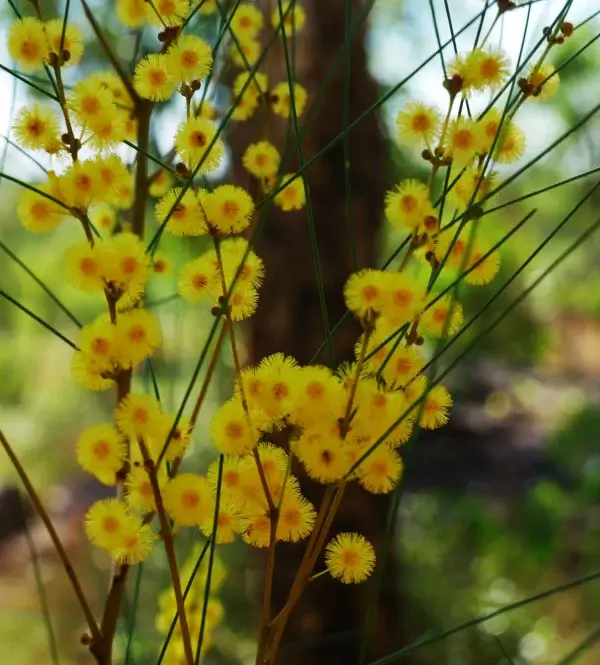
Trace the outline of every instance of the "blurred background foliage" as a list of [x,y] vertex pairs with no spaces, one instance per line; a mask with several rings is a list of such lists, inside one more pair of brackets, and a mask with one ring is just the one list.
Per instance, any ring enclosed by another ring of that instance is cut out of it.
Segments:
[[[496,475],[506,473],[506,484],[471,478],[454,488],[434,481],[409,481],[401,506],[397,543],[402,570],[399,581],[405,616],[412,638],[448,627],[600,568],[600,408],[598,403],[600,368],[600,238],[593,236],[476,347],[452,375],[453,394],[457,396],[456,419],[476,432],[478,446],[493,445],[500,461]],[[112,397],[83,394],[69,378],[70,349],[5,300],[0,300],[0,422],[12,432],[23,462],[51,508],[89,589],[98,601],[104,591],[108,561],[90,549],[79,533],[82,514],[103,487],[91,487],[74,465],[73,442],[82,425],[98,421],[110,413]],[[415,653],[409,662],[434,665],[556,664],[597,626],[600,615],[598,581],[500,616]],[[0,551],[0,642],[12,665],[51,663],[27,538],[4,537]],[[537,213],[502,249],[502,272],[488,288],[460,290],[467,317],[479,310],[495,291],[519,267],[598,177],[592,176],[483,217],[484,233],[497,240],[535,206]],[[383,94],[436,47],[429,13],[421,0],[378,0],[371,19],[368,43],[374,75]],[[544,107],[524,110],[522,124],[534,149],[527,159],[579,121],[598,99],[599,41],[563,69],[561,93]],[[83,321],[89,320],[101,307],[63,283],[57,258],[70,242],[72,230],[64,227],[51,238],[26,234],[14,215],[18,188],[3,180],[0,238]],[[229,575],[220,595],[227,611],[209,662],[243,663],[250,655],[257,561],[243,547],[221,550]],[[174,299],[160,305],[167,345],[155,365],[163,401],[173,409],[182,396],[211,322]],[[503,191],[494,206],[598,166],[597,119],[592,120]],[[64,665],[87,662],[76,642],[83,625],[42,526],[30,524]],[[542,254],[519,276],[446,356],[449,363],[598,215],[600,195],[595,193]],[[389,186],[402,178],[423,176],[423,163],[395,143],[392,130],[394,111],[409,98],[443,98],[438,59],[386,103],[382,129],[389,138],[389,162],[381,165]],[[154,628],[158,594],[169,584],[162,553],[158,548],[144,566],[133,650],[136,665],[153,663],[162,640]],[[71,338],[77,329],[17,264],[0,251],[0,287]],[[135,51],[135,36],[122,34],[108,2],[95,2],[94,7],[119,55],[127,60]],[[502,451],[512,447],[522,456],[533,455],[544,461],[537,471],[510,478],[510,461],[501,461]],[[556,67],[598,34],[600,22],[595,19],[557,51]],[[19,106],[32,95],[5,75],[0,80],[3,105]],[[204,435],[210,410],[205,410],[190,464],[207,465],[212,455]],[[231,369],[224,357],[211,394],[212,406],[231,389]],[[454,25],[462,25],[482,3],[449,1]],[[178,264],[199,250],[194,243],[166,242],[164,248]],[[388,227],[380,240],[382,262],[403,239]],[[9,147],[5,163],[21,165],[33,181],[42,173]],[[173,276],[149,294],[150,302],[167,298],[177,290]],[[97,47],[88,41],[86,65],[92,72],[102,59]],[[0,479],[7,488],[16,484],[6,459],[0,456]],[[577,662],[590,665],[600,662],[600,649],[592,647]],[[596,3],[574,0],[579,18],[591,14]],[[120,647],[124,654],[131,612],[126,605]],[[471,382],[475,369],[484,378],[485,389],[478,393]],[[12,13],[4,3],[0,10],[3,36]],[[73,2],[72,19],[87,30],[77,2]],[[196,536],[180,541],[183,556],[192,551]],[[62,2],[44,1],[44,13],[51,16]],[[0,515],[0,527],[10,533],[11,516]],[[430,438],[417,442],[426,461]],[[215,28],[203,20],[201,29],[212,35]],[[170,108],[163,110],[165,124],[172,125]],[[506,15],[504,31],[511,30],[512,15]],[[561,4],[547,0],[548,14]],[[142,376],[139,382],[150,389],[150,376]],[[445,3],[433,0],[440,17]],[[543,11],[534,13],[543,24]],[[3,132],[10,119],[5,112]]]

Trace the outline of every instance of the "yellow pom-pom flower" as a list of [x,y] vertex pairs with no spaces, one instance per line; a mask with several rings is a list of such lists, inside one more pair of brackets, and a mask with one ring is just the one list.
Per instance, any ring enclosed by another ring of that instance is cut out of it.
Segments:
[[94,364],[106,371],[112,370],[114,362],[115,350],[115,328],[105,314],[94,321],[83,326],[79,334],[78,347],[81,352],[85,354],[87,358],[93,360]]
[[223,235],[239,233],[246,229],[250,224],[254,210],[254,204],[252,198],[248,192],[242,188],[235,185],[226,184],[217,187],[203,197],[202,204],[210,227]]
[[56,141],[60,141],[60,131],[58,118],[52,110],[37,103],[35,103],[30,106],[21,108],[13,124],[13,130],[18,143],[24,148],[36,150],[45,150],[48,145],[52,145]]
[[292,542],[297,542],[307,537],[312,531],[316,518],[316,511],[314,505],[309,501],[298,493],[292,492],[284,495],[280,509],[279,518],[277,526],[277,539]]
[[115,339],[116,357],[120,366],[126,368],[136,367],[144,360],[154,355],[162,340],[161,328],[158,319],[146,309],[135,309],[121,314],[117,317]]
[[90,541],[98,547],[109,550],[114,550],[124,546],[126,538],[139,524],[139,520],[129,513],[127,505],[124,501],[116,499],[104,499],[94,503],[88,511],[85,520],[85,531]]
[[202,117],[191,117],[179,125],[175,137],[175,145],[177,152],[187,167],[201,173],[208,173],[216,169],[220,165],[224,152],[223,141],[217,137],[217,126],[212,122]]
[[369,492],[375,494],[385,494],[391,492],[398,484],[403,468],[402,460],[396,451],[385,445],[381,444],[370,453],[358,468],[360,484]]
[[[297,177],[293,174],[287,174],[281,176],[281,184],[286,186],[274,196],[274,201],[275,205],[285,211],[300,210],[306,205],[306,197],[304,184],[302,176]],[[289,179],[292,181],[288,183]]]
[[33,73],[43,68],[44,63],[47,58],[49,46],[47,36],[42,22],[35,18],[27,17],[15,20],[9,28],[8,41],[8,50],[11,57],[25,73]]
[[236,538],[238,534],[242,532],[246,524],[246,520],[243,518],[239,509],[234,502],[226,499],[221,496],[215,530],[215,524],[214,515],[212,515],[201,524],[200,528],[203,534],[208,538],[216,530],[215,541],[218,544],[228,544],[233,542]]
[[403,181],[392,190],[387,192],[385,198],[385,216],[392,225],[401,230],[416,230],[423,222],[425,217],[430,211],[429,191],[427,186],[419,181],[410,179]]
[[150,526],[137,521],[131,530],[126,533],[122,544],[118,547],[110,551],[111,556],[119,563],[123,564],[134,565],[147,559],[151,553],[157,538],[156,534],[152,530]]
[[95,160],[87,160],[85,161],[78,161],[69,166],[63,174],[59,177],[60,185],[60,190],[67,204],[74,207],[85,210],[93,203],[102,199],[105,193],[104,184],[98,172],[97,166]]
[[126,27],[132,29],[137,29],[142,27],[146,21],[146,8],[148,3],[144,0],[116,0],[116,15],[119,21]]
[[263,15],[254,3],[246,2],[240,2],[231,19],[230,27],[233,33],[240,42],[243,43],[256,39],[257,36],[263,25]]
[[254,314],[258,305],[258,293],[256,289],[249,285],[242,283],[236,283],[229,295],[228,302],[232,320],[237,321],[245,320]]
[[170,174],[166,170],[162,169],[152,175],[149,190],[149,195],[155,198],[160,198],[166,194],[172,186],[173,180]]
[[97,203],[88,212],[89,219],[96,229],[104,236],[109,236],[116,226],[117,222],[117,214],[115,209],[110,205],[106,203]]
[[441,124],[441,113],[435,107],[419,102],[409,102],[397,113],[396,122],[397,136],[399,141],[407,145],[413,145],[417,146],[424,145],[430,147],[438,132]]
[[[44,24],[49,45],[50,53],[54,54],[62,66],[66,67],[76,65],[81,61],[84,51],[83,36],[79,28],[73,24],[68,22],[64,34],[64,42],[63,39],[63,20],[58,18],[49,21]],[[61,57],[60,50],[61,42],[63,45],[63,56]]]
[[205,477],[189,473],[178,474],[178,475],[167,483],[163,491],[163,499],[165,508],[173,521],[182,526],[199,526],[205,523],[214,513],[214,506],[215,502],[211,488]]
[[468,166],[473,162],[476,156],[478,147],[478,134],[476,121],[470,118],[461,117],[456,119],[450,123],[446,137],[446,143],[445,148],[447,155],[451,157],[453,162],[460,166]]
[[114,107],[114,100],[112,92],[108,88],[99,86],[96,80],[84,80],[75,84],[68,98],[68,106],[74,114],[78,122],[84,127],[92,124],[100,117],[107,115]]
[[246,149],[242,157],[242,163],[245,169],[252,175],[258,178],[269,178],[275,176],[279,168],[281,157],[276,147],[268,141],[258,141],[260,142],[250,144]]
[[[270,98],[273,112],[287,120],[292,114],[292,100],[290,94],[289,84],[287,81],[277,84],[270,92]],[[295,112],[297,117],[301,116],[305,108],[307,97],[306,89],[301,85],[294,82],[292,87],[293,93],[293,101]]]
[[243,42],[234,43],[230,46],[229,55],[234,65],[241,68],[253,67],[258,60],[261,53],[261,46],[259,41],[255,40],[249,40],[242,43]]
[[420,417],[419,426],[426,429],[435,429],[441,427],[447,423],[449,419],[449,410],[452,405],[452,399],[448,390],[443,385],[437,385],[430,390],[427,394],[424,400],[425,404],[423,408],[420,403],[415,409],[416,414],[420,408],[422,408],[421,419]]
[[254,449],[258,443],[259,433],[254,424],[246,413],[239,399],[231,399],[220,407],[212,417],[210,425],[210,433],[215,445],[220,452],[225,454],[240,455],[247,453]]
[[371,269],[364,269],[356,273],[353,273],[348,279],[344,288],[344,294],[346,305],[350,311],[361,318],[373,313],[378,313],[381,309],[388,279],[386,274],[382,271]]
[[160,427],[162,414],[159,403],[152,396],[141,394],[130,394],[120,402],[115,411],[115,421],[118,429],[132,441],[137,441],[138,437],[151,438],[156,434]]
[[189,12],[190,5],[189,0],[154,0],[150,3],[146,1],[146,17],[149,23],[154,26],[161,28],[180,26]]
[[221,243],[221,251],[226,283],[229,285],[235,276],[238,275],[237,281],[252,286],[257,287],[261,284],[264,277],[264,262],[253,251],[248,249],[248,241],[243,238],[237,237],[224,239]]
[[386,273],[387,282],[383,297],[381,308],[381,316],[390,323],[396,326],[400,326],[414,319],[416,315],[420,312],[425,291],[425,286],[414,278],[403,273]]
[[527,84],[533,89],[528,98],[534,101],[544,102],[556,95],[560,82],[560,78],[554,67],[549,63],[543,63],[536,70],[534,65],[530,70],[526,80]]
[[99,363],[92,357],[78,350],[74,355],[71,366],[71,372],[74,379],[78,385],[87,390],[94,391],[104,391],[112,388],[115,384],[114,380],[105,375],[106,369],[104,365]]
[[75,288],[88,292],[99,291],[103,291],[105,286],[103,275],[104,267],[104,246],[98,242],[92,248],[87,241],[81,241],[70,247],[65,256],[64,264],[67,281]]
[[[20,194],[17,206],[17,215],[23,227],[34,234],[47,233],[58,227],[65,217],[67,212],[64,208],[42,194],[27,189],[23,189]],[[50,195],[50,188],[46,183],[38,186],[39,191]]]
[[134,71],[133,84],[136,91],[142,98],[157,102],[165,101],[171,97],[175,90],[174,83],[169,67],[169,62],[167,56],[162,54],[151,54],[139,61]]
[[479,91],[488,90],[494,91],[501,87],[509,77],[510,73],[509,62],[506,56],[501,50],[489,47],[477,48],[468,53],[464,58],[463,72],[464,78],[464,85]]
[[301,5],[296,2],[290,10],[290,1],[285,1],[281,3],[281,15],[280,12],[279,5],[274,8],[271,17],[272,28],[279,29],[281,25],[281,17],[282,15],[285,33],[288,38],[302,30],[306,21],[306,16],[305,11]]
[[294,374],[295,390],[294,410],[293,419],[305,422],[313,422],[321,418],[331,417],[338,418],[343,415],[346,402],[345,392],[342,385],[328,367],[314,365],[303,367]]
[[216,266],[210,255],[205,255],[185,263],[181,270],[178,281],[178,291],[183,299],[194,304],[211,299],[220,287],[219,274]]
[[376,560],[375,551],[371,543],[358,533],[341,533],[330,541],[325,548],[325,564],[330,574],[344,583],[358,583],[367,579],[374,569]]
[[[484,175],[474,167],[470,166],[463,170],[461,174],[447,194],[449,202],[459,210],[463,209],[474,202],[478,202],[492,191],[497,181],[497,173],[493,171],[489,171]],[[444,234],[447,236],[452,234],[452,232]]]
[[463,312],[462,305],[451,297],[447,295],[438,300],[424,311],[420,317],[419,321],[425,333],[430,336],[436,338],[442,337],[442,334],[447,337],[455,334],[460,328],[463,322]]
[[425,364],[417,347],[411,346],[407,347],[399,344],[393,352],[389,360],[383,370],[383,375],[387,384],[393,387],[401,387],[405,385],[422,370]]
[[116,474],[123,466],[126,459],[127,451],[125,444],[121,441],[118,433],[112,425],[104,424],[89,427],[84,430],[79,437],[76,444],[77,461],[81,467],[106,485],[114,485],[116,481]]
[[176,82],[190,83],[193,81],[202,81],[209,75],[212,65],[213,59],[211,46],[203,39],[194,35],[185,35],[179,37],[177,41],[170,47],[166,54],[168,67],[172,77]]
[[483,257],[490,250],[478,247],[472,253],[468,268],[473,268],[464,278],[466,283],[474,286],[484,285],[492,281],[498,272],[500,265],[500,255],[498,251],[494,251],[484,258]]
[[320,483],[329,484],[339,481],[346,475],[351,466],[351,462],[347,455],[343,441],[338,437],[330,436],[317,430],[306,430],[293,446],[294,453],[302,463],[309,477]]
[[[148,472],[143,465],[137,466],[133,465],[131,468],[124,482],[125,494],[125,499],[130,509],[134,510],[143,514],[156,510],[154,493]],[[168,476],[164,465],[157,470],[157,478],[161,492],[168,479]]]
[[181,196],[182,188],[175,187],[169,190],[154,207],[157,220],[162,225],[169,215],[164,230],[171,234],[178,236],[196,236],[205,235],[208,231],[204,214],[197,197],[193,190],[189,189]]

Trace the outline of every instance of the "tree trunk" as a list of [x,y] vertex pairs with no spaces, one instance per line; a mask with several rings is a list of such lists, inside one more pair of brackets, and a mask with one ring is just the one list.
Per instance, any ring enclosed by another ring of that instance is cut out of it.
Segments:
[[[301,363],[308,363],[325,338],[313,252],[310,239],[307,211],[284,213],[274,209],[254,247],[266,265],[266,279],[261,288],[259,309],[250,321],[248,331],[248,362],[253,363],[274,352],[290,354]],[[298,663],[349,665],[356,662],[371,585],[346,585],[322,578],[305,594],[288,624],[279,662],[291,665]],[[329,321],[334,326],[344,312],[343,286],[354,268],[345,207],[344,153],[341,141],[311,166],[307,173]],[[377,114],[372,114],[350,133],[350,179],[352,196],[351,215],[355,230],[358,269],[376,264],[376,243],[381,220],[384,185],[382,176],[386,155]],[[344,41],[345,0],[311,0],[303,3],[307,13],[306,25],[297,40],[295,55],[295,79],[307,88],[311,104]],[[353,484],[347,491],[332,533],[348,530],[361,532],[377,546],[384,531],[389,500],[368,494]],[[301,145],[307,161],[343,130],[344,66],[341,59],[329,89]],[[396,567],[393,554],[388,560],[370,656],[384,654],[397,645],[399,622],[396,594]],[[349,97],[349,118],[353,120],[376,100],[376,85],[367,72],[363,30],[359,30],[351,45],[351,81]],[[284,604],[303,547],[280,544],[277,550],[277,572],[274,584],[274,611]],[[249,143],[263,137],[264,118],[258,117],[238,128],[233,136],[237,183],[251,185],[239,166],[239,155]],[[353,359],[353,348],[361,331],[356,322],[347,322],[334,338],[335,362]],[[265,67],[272,86],[286,80],[285,63],[280,43]],[[287,128],[285,121],[269,122],[269,139],[282,148]],[[318,506],[323,488],[302,478],[303,491]],[[331,364],[326,348],[316,362]],[[292,173],[300,166],[295,158],[284,170]],[[357,15],[363,6],[356,2],[352,12]],[[300,650],[290,643],[306,641]],[[293,134],[291,152],[296,156]]]

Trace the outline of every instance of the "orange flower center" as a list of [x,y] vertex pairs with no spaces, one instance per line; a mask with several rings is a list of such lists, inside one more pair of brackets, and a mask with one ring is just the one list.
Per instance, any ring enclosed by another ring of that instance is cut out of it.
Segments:
[[223,481],[227,487],[231,487],[239,485],[240,478],[239,473],[234,470],[230,470],[223,473]]
[[193,509],[198,506],[200,502],[200,498],[198,492],[194,490],[187,490],[181,493],[181,505],[188,509]]
[[92,276],[96,275],[98,271],[98,267],[97,263],[95,259],[91,257],[85,257],[80,260],[79,266],[82,273],[87,276]]
[[248,29],[252,26],[252,22],[250,18],[247,16],[242,16],[239,21],[239,27],[244,29]]
[[388,474],[388,469],[387,464],[383,461],[377,461],[372,463],[370,469],[373,474],[380,477],[386,477]]
[[83,98],[80,105],[83,112],[89,115],[93,115],[97,114],[100,110],[100,103],[97,97],[90,96]]
[[411,121],[411,127],[413,131],[423,133],[428,132],[431,128],[431,124],[429,116],[425,113],[420,112],[414,115]]
[[380,408],[386,406],[387,402],[387,399],[385,395],[381,393],[377,393],[374,397],[372,402],[374,407]]
[[415,196],[409,194],[405,194],[407,195],[402,196],[400,200],[400,208],[403,212],[408,213],[414,212],[418,207],[418,202]]
[[300,524],[301,520],[301,515],[299,509],[294,507],[295,508],[289,508],[282,513],[282,517],[285,523],[291,526],[296,526]]
[[143,407],[139,407],[133,410],[132,419],[135,423],[140,424],[146,424],[149,420],[149,414],[147,410]]
[[30,209],[31,216],[37,219],[42,219],[48,216],[49,212],[48,206],[45,202],[41,201],[36,201],[38,202],[33,203]]
[[311,399],[316,400],[321,399],[325,393],[325,389],[322,383],[316,381],[312,381],[307,385],[306,389],[306,393]]
[[224,202],[221,209],[222,213],[225,217],[236,217],[240,212],[240,208],[237,202],[232,200],[229,200]]
[[199,290],[203,290],[207,285],[208,281],[205,275],[201,274],[196,274],[192,279],[192,285],[195,289]]
[[412,365],[410,360],[407,358],[401,358],[396,361],[395,368],[397,374],[404,375],[409,373]]
[[267,165],[268,161],[268,156],[264,153],[258,153],[255,157],[255,164],[260,167],[263,167]]
[[454,148],[460,150],[468,150],[472,147],[474,140],[473,134],[470,130],[466,129],[461,129],[454,134],[453,141]]
[[413,297],[411,292],[407,290],[403,289],[399,289],[394,292],[393,296],[393,300],[394,304],[400,307],[407,307],[411,304]]
[[34,42],[30,41],[24,41],[20,47],[20,53],[23,59],[37,59],[39,56],[39,49],[38,45]]
[[154,271],[160,273],[165,272],[166,268],[166,263],[162,260],[159,259],[154,261]]
[[278,400],[283,399],[288,396],[289,392],[288,386],[282,382],[278,382],[273,385],[272,392],[273,396]]
[[92,188],[93,182],[89,175],[85,174],[78,174],[75,179],[75,188],[84,192],[89,192]]
[[43,133],[45,129],[45,124],[39,119],[31,119],[27,124],[27,132],[31,135],[36,137],[40,137]]
[[106,356],[110,354],[111,346],[108,339],[99,337],[92,340],[90,347],[93,353],[97,355],[101,355]]
[[359,560],[358,553],[354,550],[345,550],[341,555],[341,561],[344,566],[349,568],[354,567],[358,564]]
[[323,450],[320,455],[321,459],[324,464],[328,466],[334,461],[335,457],[331,451],[329,450]]
[[136,272],[138,265],[138,261],[135,257],[129,256],[131,257],[124,257],[121,261],[121,269],[125,274],[130,275]]
[[102,522],[102,527],[105,532],[110,533],[116,533],[119,529],[119,525],[120,527],[119,521],[116,517],[112,516],[106,516]]
[[195,131],[190,134],[190,143],[193,147],[198,148],[202,148],[206,146],[208,142],[206,136],[203,132],[199,131]]
[[244,432],[244,428],[243,424],[237,421],[229,422],[225,428],[226,435],[230,438],[233,439],[238,439],[243,437]]
[[489,80],[493,80],[497,79],[500,73],[500,65],[498,61],[492,58],[487,58],[481,63],[480,70],[481,76],[485,79]]
[[110,455],[111,449],[110,445],[107,441],[101,440],[94,443],[92,450],[94,457],[99,460],[104,460]]
[[146,341],[146,332],[144,327],[140,325],[135,325],[130,328],[128,332],[128,336],[131,342],[138,344],[142,343]]
[[379,290],[376,286],[368,284],[370,285],[365,285],[361,291],[362,298],[367,302],[370,302],[376,299],[379,295]]
[[161,87],[167,83],[167,78],[166,74],[163,70],[159,69],[154,69],[149,74],[149,81],[153,86],[157,87]]
[[192,69],[196,67],[198,63],[199,58],[196,52],[192,50],[187,50],[182,52],[181,57],[181,64],[184,68],[188,68]]

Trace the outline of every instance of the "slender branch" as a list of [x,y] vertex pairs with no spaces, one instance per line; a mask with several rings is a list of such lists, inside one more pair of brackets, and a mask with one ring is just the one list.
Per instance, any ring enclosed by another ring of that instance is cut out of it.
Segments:
[[93,640],[101,640],[101,634],[85,595],[64,547],[49,516],[23,467],[1,429],[0,431],[0,443],[8,456],[25,488],[28,495],[33,504],[36,511],[44,523],[71,584],[86,620]]
[[164,543],[180,621],[182,638],[187,665],[194,665],[194,659],[189,628],[183,598],[180,578],[176,558],[171,528],[166,512],[156,473],[156,467],[152,461],[147,446],[141,437],[139,443],[145,466],[149,471],[149,476],[156,506],[156,511],[161,527],[161,534]]

